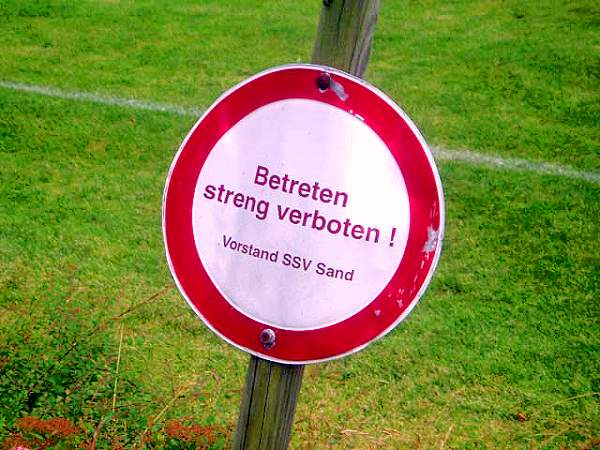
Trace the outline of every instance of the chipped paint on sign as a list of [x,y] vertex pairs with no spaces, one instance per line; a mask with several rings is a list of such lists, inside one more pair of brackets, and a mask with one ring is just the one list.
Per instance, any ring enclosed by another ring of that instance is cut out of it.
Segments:
[[429,226],[427,231],[428,233],[428,237],[426,242],[423,248],[423,252],[428,254],[432,252],[436,249],[439,237],[439,233],[438,230],[434,230],[431,226]]

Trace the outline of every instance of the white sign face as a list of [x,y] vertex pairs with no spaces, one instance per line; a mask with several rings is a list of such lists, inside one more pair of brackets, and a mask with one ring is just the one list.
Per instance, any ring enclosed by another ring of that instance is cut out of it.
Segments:
[[244,315],[270,326],[293,330],[307,330],[329,326],[348,318],[367,306],[386,286],[396,271],[405,250],[410,221],[409,199],[403,177],[393,157],[379,136],[358,117],[326,103],[302,99],[287,99],[268,104],[253,111],[228,130],[210,152],[198,177],[194,193],[192,213],[194,240],[200,259],[215,286],[229,303]]

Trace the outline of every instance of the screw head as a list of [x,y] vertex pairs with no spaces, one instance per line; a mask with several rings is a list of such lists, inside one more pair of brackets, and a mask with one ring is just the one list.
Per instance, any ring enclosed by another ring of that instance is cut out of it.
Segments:
[[324,72],[320,74],[319,74],[316,79],[316,83],[319,90],[323,92],[329,88],[331,83],[331,77],[329,73],[325,72]]
[[263,329],[259,335],[259,339],[265,349],[269,349],[275,346],[276,338],[275,332],[271,329]]

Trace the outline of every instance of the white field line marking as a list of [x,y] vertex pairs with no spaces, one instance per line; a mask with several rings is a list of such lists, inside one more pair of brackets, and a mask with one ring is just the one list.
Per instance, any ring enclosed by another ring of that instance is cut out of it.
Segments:
[[0,87],[17,91],[30,93],[63,99],[92,102],[107,105],[111,105],[131,108],[141,110],[164,112],[170,113],[182,116],[191,116],[198,117],[204,112],[204,108],[189,108],[171,104],[148,102],[130,98],[125,98],[68,90],[70,91],[50,87],[0,80]]
[[436,158],[442,160],[466,162],[474,165],[487,167],[495,169],[504,169],[512,171],[522,171],[540,174],[558,176],[574,179],[578,179],[590,182],[596,184],[600,184],[600,172],[582,171],[570,167],[544,162],[537,162],[523,159],[505,158],[463,150],[448,150],[434,147],[433,151]]
[[[433,148],[434,156],[440,160],[465,162],[473,165],[512,171],[522,171],[582,180],[596,184],[600,184],[600,172],[582,171],[570,167],[544,162],[538,162],[520,159],[498,157],[465,150],[451,150],[439,148]],[[193,108],[170,104],[143,101],[131,98],[125,98],[56,88],[32,84],[0,80],[0,88],[71,100],[84,101],[143,110],[171,113],[182,116],[198,118],[206,110],[203,108]]]

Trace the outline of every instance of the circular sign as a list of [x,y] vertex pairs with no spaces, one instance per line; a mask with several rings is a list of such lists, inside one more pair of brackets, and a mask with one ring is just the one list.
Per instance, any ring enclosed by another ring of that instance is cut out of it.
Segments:
[[440,179],[429,148],[412,122],[387,96],[358,78],[332,68],[312,65],[289,65],[266,70],[237,85],[217,100],[194,126],[179,149],[168,174],[163,201],[163,230],[168,263],[178,287],[192,308],[214,332],[237,347],[268,360],[296,364],[328,360],[355,352],[392,329],[411,311],[428,284],[440,256],[444,222],[444,204]]

